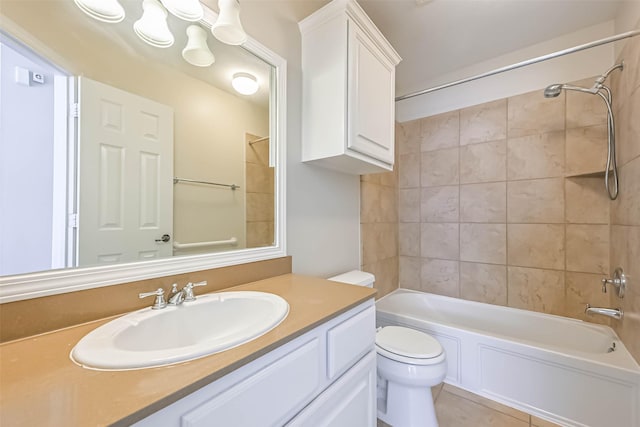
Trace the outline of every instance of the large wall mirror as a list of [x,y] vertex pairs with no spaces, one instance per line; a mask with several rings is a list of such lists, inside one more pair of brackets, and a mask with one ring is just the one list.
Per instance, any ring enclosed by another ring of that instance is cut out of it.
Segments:
[[[204,19],[190,23],[167,13],[167,25],[175,41],[170,47],[155,47],[142,40],[135,23],[149,7],[163,7],[155,0],[119,0],[126,14],[122,22],[110,23],[92,19],[70,0],[3,0],[0,10],[0,116],[1,122],[0,175],[0,302],[4,302],[270,258],[284,255],[284,153],[286,62],[251,37],[241,47],[221,43],[209,32],[218,15],[206,7]],[[232,77],[241,75],[259,86],[254,94],[239,93],[232,85]],[[151,40],[156,45],[164,43],[160,38]]]

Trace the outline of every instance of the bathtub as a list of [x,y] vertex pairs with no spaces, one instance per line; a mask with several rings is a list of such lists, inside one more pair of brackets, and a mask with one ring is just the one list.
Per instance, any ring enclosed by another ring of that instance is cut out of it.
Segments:
[[410,327],[430,334],[440,342],[446,351],[448,370],[445,382],[564,426],[614,427],[640,427],[640,368],[611,328],[567,318],[511,308],[468,301],[421,292],[399,289],[377,301],[376,305],[378,326],[398,325]]

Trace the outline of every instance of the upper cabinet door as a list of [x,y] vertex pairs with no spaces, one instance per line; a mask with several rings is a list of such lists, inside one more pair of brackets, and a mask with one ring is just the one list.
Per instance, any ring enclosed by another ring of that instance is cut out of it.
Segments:
[[394,163],[394,97],[395,67],[361,29],[353,22],[349,20],[349,59],[348,63],[350,79],[348,83],[349,90],[348,103],[348,115],[349,137],[347,143],[347,148],[369,156],[391,165]]
[[400,57],[357,3],[353,0],[334,0],[299,23],[302,36],[302,64],[303,96],[302,127],[302,161],[351,174],[366,174],[393,170],[394,156],[395,106],[395,67],[400,61]]

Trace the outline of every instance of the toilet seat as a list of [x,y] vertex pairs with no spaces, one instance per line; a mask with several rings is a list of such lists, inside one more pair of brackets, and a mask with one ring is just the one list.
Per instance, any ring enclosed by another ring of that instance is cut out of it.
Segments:
[[376,351],[380,355],[399,362],[417,365],[428,365],[438,363],[443,360],[445,356],[441,344],[435,339],[429,335],[413,329],[397,326],[388,326],[379,330],[376,335]]

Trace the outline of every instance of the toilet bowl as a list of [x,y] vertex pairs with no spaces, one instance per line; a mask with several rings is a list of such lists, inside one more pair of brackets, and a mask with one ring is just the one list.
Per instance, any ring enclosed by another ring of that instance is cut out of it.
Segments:
[[439,341],[426,334],[409,328],[394,326],[388,326],[380,329],[376,335],[377,368],[378,374],[378,418],[395,427],[438,427],[431,391],[431,388],[444,380],[446,373],[446,355]]
[[[397,326],[388,326],[378,329],[376,336],[377,370],[377,415],[380,420],[395,427],[438,427],[431,391],[431,388],[444,380],[446,373],[446,354],[438,341],[429,335],[409,328]],[[334,281],[363,286],[372,287],[375,279],[370,273],[355,270],[327,279]]]

